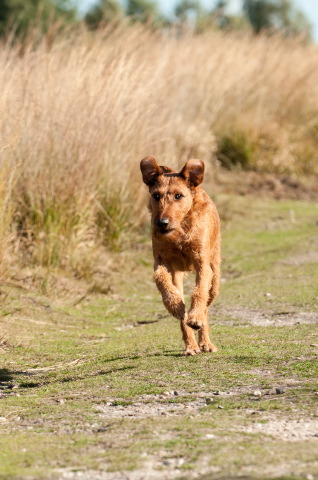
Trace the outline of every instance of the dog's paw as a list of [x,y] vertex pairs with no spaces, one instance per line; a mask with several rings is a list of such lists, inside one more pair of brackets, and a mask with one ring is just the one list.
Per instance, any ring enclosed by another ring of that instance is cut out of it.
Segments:
[[201,348],[196,345],[188,345],[184,351],[184,356],[193,356],[201,353]]
[[204,352],[216,352],[218,350],[216,346],[210,342],[206,342],[204,343],[200,343],[199,346],[201,351]]
[[195,330],[199,330],[205,325],[206,319],[204,316],[203,318],[197,315],[193,315],[189,314],[187,319],[186,322],[188,326]]

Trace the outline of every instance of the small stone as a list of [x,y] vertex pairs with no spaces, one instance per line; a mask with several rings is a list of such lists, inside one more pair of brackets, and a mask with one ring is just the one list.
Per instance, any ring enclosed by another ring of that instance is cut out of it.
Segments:
[[8,421],[7,418],[3,417],[0,417],[0,422],[3,423],[7,422]]
[[165,391],[161,394],[165,396],[170,396],[170,392],[169,391]]
[[213,434],[207,434],[206,433],[205,438],[210,439],[216,438],[215,437],[215,435]]
[[220,409],[224,409],[224,406],[220,405],[218,405],[219,410]]
[[217,391],[213,392],[213,395],[221,395],[219,396],[225,395],[225,392],[221,391]]
[[257,397],[261,397],[262,395],[262,394],[261,390],[257,389],[259,390],[255,390],[253,393],[253,396]]
[[209,405],[213,403],[214,401],[214,399],[212,398],[206,398],[205,401],[206,404]]
[[309,345],[312,347],[318,347],[318,344],[313,344],[315,343]]
[[277,387],[275,388],[276,394],[282,394],[286,392],[286,387],[282,386],[281,387]]
[[173,391],[173,395],[178,396],[179,396],[179,392],[177,391]]
[[267,297],[271,297],[271,293],[270,292],[266,292],[265,295]]

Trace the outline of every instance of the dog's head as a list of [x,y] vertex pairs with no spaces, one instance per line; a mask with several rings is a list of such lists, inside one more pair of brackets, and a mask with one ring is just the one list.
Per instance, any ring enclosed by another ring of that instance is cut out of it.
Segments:
[[144,183],[149,187],[149,191],[151,196],[149,205],[152,216],[152,226],[155,234],[168,235],[172,232],[177,231],[183,231],[182,223],[192,208],[196,189],[203,181],[204,173],[204,164],[201,160],[193,159],[187,161],[183,168],[179,173],[174,171],[168,167],[158,165],[154,157],[148,156],[142,160],[140,166]]

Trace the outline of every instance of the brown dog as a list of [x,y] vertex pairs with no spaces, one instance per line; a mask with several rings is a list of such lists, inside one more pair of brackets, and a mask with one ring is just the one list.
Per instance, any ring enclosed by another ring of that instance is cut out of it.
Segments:
[[[208,314],[208,308],[218,294],[220,273],[220,222],[216,206],[200,186],[203,180],[204,172],[204,163],[199,160],[189,160],[178,174],[166,166],[158,166],[155,157],[148,156],[142,160],[140,165],[144,183],[149,187],[150,196],[149,207],[152,217],[152,239],[155,267],[154,279],[167,309],[172,315],[181,321],[181,326],[185,348],[184,355],[194,355],[201,352],[214,352],[218,349],[212,344],[209,337]],[[196,286],[193,293],[190,310],[187,314],[183,296],[183,283],[184,273],[193,269],[196,274]],[[196,341],[193,329],[199,330],[199,346]]]

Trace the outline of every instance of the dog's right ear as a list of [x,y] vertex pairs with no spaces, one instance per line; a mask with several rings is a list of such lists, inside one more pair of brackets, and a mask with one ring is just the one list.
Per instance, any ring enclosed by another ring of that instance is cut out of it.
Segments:
[[148,156],[141,160],[140,167],[142,174],[144,183],[149,187],[153,185],[156,181],[158,176],[162,174],[162,170],[158,165],[154,156]]
[[189,182],[191,186],[197,187],[198,185],[202,183],[204,175],[205,165],[204,167],[204,162],[198,159],[191,159],[186,162],[186,163],[182,170],[181,170],[180,174],[185,180]]

